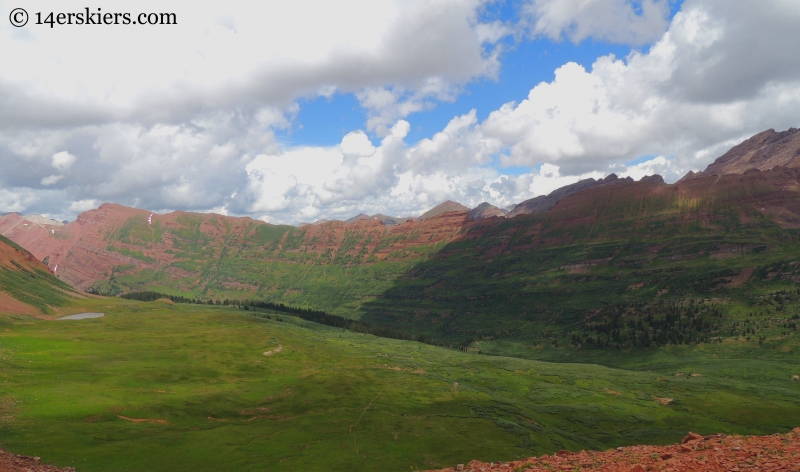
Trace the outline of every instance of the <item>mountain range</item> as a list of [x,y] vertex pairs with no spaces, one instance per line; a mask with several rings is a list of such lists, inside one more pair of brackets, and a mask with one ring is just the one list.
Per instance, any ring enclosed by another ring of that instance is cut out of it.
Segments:
[[795,230],[800,227],[800,129],[781,132],[765,131],[736,146],[702,172],[688,175],[671,186],[656,174],[637,181],[612,175],[600,180],[587,179],[520,203],[507,212],[485,202],[473,210],[450,200],[415,218],[358,215],[347,221],[329,221],[299,226],[273,225],[249,218],[182,212],[163,214],[108,203],[79,215],[75,221],[62,225],[12,214],[0,217],[0,232],[47,263],[61,280],[80,290],[108,294],[147,290],[212,299],[258,299],[312,308],[468,344],[480,339],[529,336],[578,324],[593,306],[653,300],[665,295],[681,297],[723,293],[737,280],[762,283],[798,277],[795,264],[777,266],[793,248]]
[[[620,453],[640,451],[632,466],[709,468],[703,449],[722,440],[731,451],[717,453],[721,469],[743,466],[752,441],[783,442],[762,465],[779,469],[774,457],[789,457],[793,446],[776,434],[800,425],[797,361],[800,306],[800,166],[784,157],[800,150],[791,134],[769,132],[737,146],[704,171],[667,185],[660,177],[588,179],[503,210],[485,202],[473,209],[448,201],[416,219],[362,214],[348,220],[289,226],[223,215],[180,212],[163,214],[106,203],[66,224],[35,215],[6,214],[1,219],[0,249],[0,355],[3,361],[3,448],[38,457],[27,460],[0,451],[0,463],[69,465],[88,470],[221,470],[249,468],[260,470],[414,470],[462,463],[466,469],[524,469],[527,465],[598,466],[592,457],[606,457],[612,469]],[[99,318],[54,322],[53,318],[88,312]],[[634,444],[665,444],[685,438],[685,444],[659,449]],[[740,434],[771,434],[759,440]]]

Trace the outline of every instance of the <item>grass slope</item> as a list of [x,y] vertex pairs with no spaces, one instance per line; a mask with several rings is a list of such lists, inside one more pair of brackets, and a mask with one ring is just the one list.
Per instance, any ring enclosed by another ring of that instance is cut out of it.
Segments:
[[69,294],[75,290],[54,276],[38,261],[25,250],[12,241],[0,235],[0,291],[27,305],[31,306],[40,312],[46,314],[51,312],[53,307],[60,307],[68,305],[72,298]]
[[794,337],[758,360],[750,352],[725,343],[707,347],[679,346],[657,350],[653,358],[639,356],[624,370],[585,364],[556,364],[513,358],[494,357],[350,333],[286,317],[267,320],[222,307],[179,306],[167,303],[88,299],[70,310],[103,311],[107,317],[80,321],[47,321],[17,316],[0,318],[0,442],[6,450],[43,457],[44,461],[85,471],[320,470],[418,470],[473,460],[507,460],[567,449],[605,448],[627,444],[676,442],[687,431],[768,434],[800,425],[800,382],[790,379],[799,370]]
[[[239,231],[227,230],[217,216],[187,215],[168,227],[148,226],[143,215],[109,237],[107,242],[132,257],[166,236],[173,239],[175,261],[154,270],[121,265],[94,288],[100,292],[149,290],[201,298],[257,299],[320,310],[403,331],[427,335],[444,344],[517,355],[526,347],[577,345],[587,348],[618,348],[647,345],[643,337],[659,345],[703,341],[737,336],[730,324],[739,322],[741,313],[758,304],[758,297],[778,291],[796,291],[800,273],[800,197],[800,173],[785,170],[698,180],[670,186],[627,182],[598,187],[562,200],[547,213],[451,226],[424,235],[415,230],[405,234],[341,224],[310,229],[273,226],[253,223]],[[657,303],[687,304],[694,300],[713,304],[718,316],[692,335],[686,324],[700,322],[682,307],[680,319],[669,319]],[[379,262],[374,255],[390,247],[391,253]],[[659,315],[651,321],[647,314],[657,307]],[[183,277],[171,275],[176,270],[188,271]],[[633,331],[619,324],[635,323]]]
[[[778,223],[775,217],[732,204],[733,197],[689,203],[674,195],[643,198],[621,188],[568,205],[550,213],[469,227],[464,239],[448,244],[437,255],[419,263],[378,297],[361,305],[362,319],[373,324],[383,324],[477,349],[490,345],[497,352],[518,354],[520,349],[504,349],[511,345],[532,347],[571,344],[591,347],[586,338],[619,348],[634,345],[627,324],[646,320],[648,311],[659,311],[657,318],[638,328],[637,335],[648,329],[650,338],[662,334],[659,344],[694,342],[701,339],[736,337],[731,324],[743,321],[744,314],[759,309],[765,296],[781,291],[796,292],[800,278],[800,231]],[[685,328],[690,321],[687,305],[694,303],[716,309],[718,316],[692,338]],[[657,306],[662,303],[681,305],[681,319],[665,324],[667,311]],[[800,313],[795,307],[793,313],[779,312],[781,320]],[[672,325],[662,333],[654,331],[664,324]]]

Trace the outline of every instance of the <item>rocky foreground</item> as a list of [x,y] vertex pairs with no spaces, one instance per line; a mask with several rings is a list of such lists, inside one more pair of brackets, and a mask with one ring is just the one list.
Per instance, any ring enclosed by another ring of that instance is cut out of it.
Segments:
[[454,468],[442,469],[438,472],[468,471],[473,472],[536,472],[571,471],[623,472],[641,472],[652,471],[675,472],[693,471],[704,472],[781,471],[800,471],[800,428],[796,428],[786,435],[778,434],[767,436],[727,436],[721,435],[705,436],[689,433],[680,445],[664,446],[637,446],[623,447],[603,452],[575,452],[560,451],[554,455],[496,464],[473,461],[466,465],[461,464]]
[[59,468],[51,465],[43,464],[38,457],[30,457],[13,454],[0,449],[0,471],[5,472],[75,472],[75,468]]

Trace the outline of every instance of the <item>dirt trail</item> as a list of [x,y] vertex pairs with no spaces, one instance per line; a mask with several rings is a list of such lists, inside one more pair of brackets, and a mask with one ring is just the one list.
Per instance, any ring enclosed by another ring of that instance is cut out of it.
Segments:
[[118,416],[119,418],[128,421],[135,423],[143,423],[162,424],[166,424],[170,423],[166,420],[160,419],[134,418],[131,418],[119,415]]
[[266,356],[270,356],[276,353],[278,353],[282,351],[283,349],[281,345],[279,345],[276,349],[264,352],[263,355]]
[[726,436],[722,435],[702,436],[690,432],[680,444],[668,446],[632,446],[601,452],[589,451],[573,452],[561,451],[551,456],[546,455],[513,462],[492,464],[475,460],[466,465],[429,472],[453,472],[457,471],[480,472],[548,472],[555,471],[636,472],[661,471],[668,472],[726,472],[747,470],[765,472],[800,472],[800,428],[796,428],[789,433],[766,436]]
[[361,453],[359,451],[356,444],[356,436],[353,431],[353,427],[358,425],[363,417],[370,407],[377,399],[382,393],[386,387],[384,387],[369,403],[364,409],[358,419],[354,424],[350,425],[350,433],[353,437],[353,444],[355,452],[363,457],[367,458]]

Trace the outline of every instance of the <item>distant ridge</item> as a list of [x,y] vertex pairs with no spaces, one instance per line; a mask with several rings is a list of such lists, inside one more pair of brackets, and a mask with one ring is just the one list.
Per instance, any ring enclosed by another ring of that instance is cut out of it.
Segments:
[[470,211],[471,209],[460,203],[448,200],[436,206],[430,210],[422,214],[419,219],[422,220],[428,219],[445,213],[452,212],[463,212],[465,213]]
[[698,173],[690,172],[680,181],[712,175],[742,174],[753,169],[762,171],[774,169],[779,166],[794,168],[800,167],[800,129],[792,128],[782,132],[777,132],[773,129],[766,130],[750,138],[735,146],[718,158],[703,171]]
[[297,227],[311,226],[315,226],[322,225],[329,222],[333,221],[337,221],[335,220],[323,219],[322,220],[318,220],[311,223],[307,222],[302,222],[298,224],[297,223]]
[[[750,211],[771,215],[775,223],[787,228],[800,228],[800,204],[794,189],[799,188],[800,169],[783,166],[764,173],[754,169],[743,174],[732,174],[720,179],[710,176],[667,186],[659,175],[647,176],[638,182],[612,174],[600,180],[587,179],[516,205],[513,211],[501,218],[502,210],[486,202],[471,210],[459,202],[447,201],[433,208],[418,219],[359,214],[348,223],[340,220],[295,226],[274,225],[248,218],[201,213],[177,212],[154,215],[151,211],[107,204],[81,214],[66,226],[32,224],[16,213],[0,217],[0,234],[6,235],[58,271],[60,279],[83,291],[92,288],[101,293],[114,293],[132,288],[141,289],[159,284],[184,293],[200,289],[227,297],[274,296],[276,300],[322,307],[330,310],[351,309],[329,297],[316,297],[308,287],[330,283],[329,265],[345,267],[350,273],[380,263],[395,267],[419,263],[449,243],[479,237],[488,249],[487,259],[569,242],[571,228],[595,220],[599,226],[618,219],[632,218],[634,222],[660,217],[691,201],[709,205],[725,202],[740,210],[741,221],[752,222]],[[391,278],[377,278],[365,269],[359,282],[376,291],[373,285],[385,288]],[[512,228],[525,228],[536,221],[548,225],[511,239],[501,233]],[[262,273],[260,267],[279,267],[292,277],[272,279],[272,268]],[[751,188],[746,199],[739,199],[740,188]],[[630,206],[632,201],[641,201],[643,206]],[[513,218],[533,214],[534,218]]]
[[489,202],[484,202],[468,212],[468,216],[471,221],[477,221],[483,219],[494,217],[505,217],[507,211],[506,211],[488,203]]
[[408,221],[412,217],[393,217],[381,214],[377,214],[372,216],[373,220],[374,219],[380,220],[384,225],[389,226],[396,225]]
[[30,215],[23,215],[22,218],[32,223],[44,225],[60,226],[64,226],[64,222],[48,218],[44,216],[36,214],[32,214]]
[[[535,214],[547,211],[551,208],[559,201],[569,196],[595,187],[623,182],[633,182],[632,178],[628,177],[620,179],[617,175],[613,173],[602,179],[596,180],[592,178],[581,180],[573,184],[562,187],[545,196],[539,196],[522,202],[518,204],[508,213],[508,217],[513,217],[522,214]],[[661,176],[656,175],[645,177],[641,180],[647,182],[659,182],[663,183]]]
[[367,215],[362,213],[358,215],[347,220],[346,219],[346,223],[354,223],[358,221],[367,220],[372,219]]

